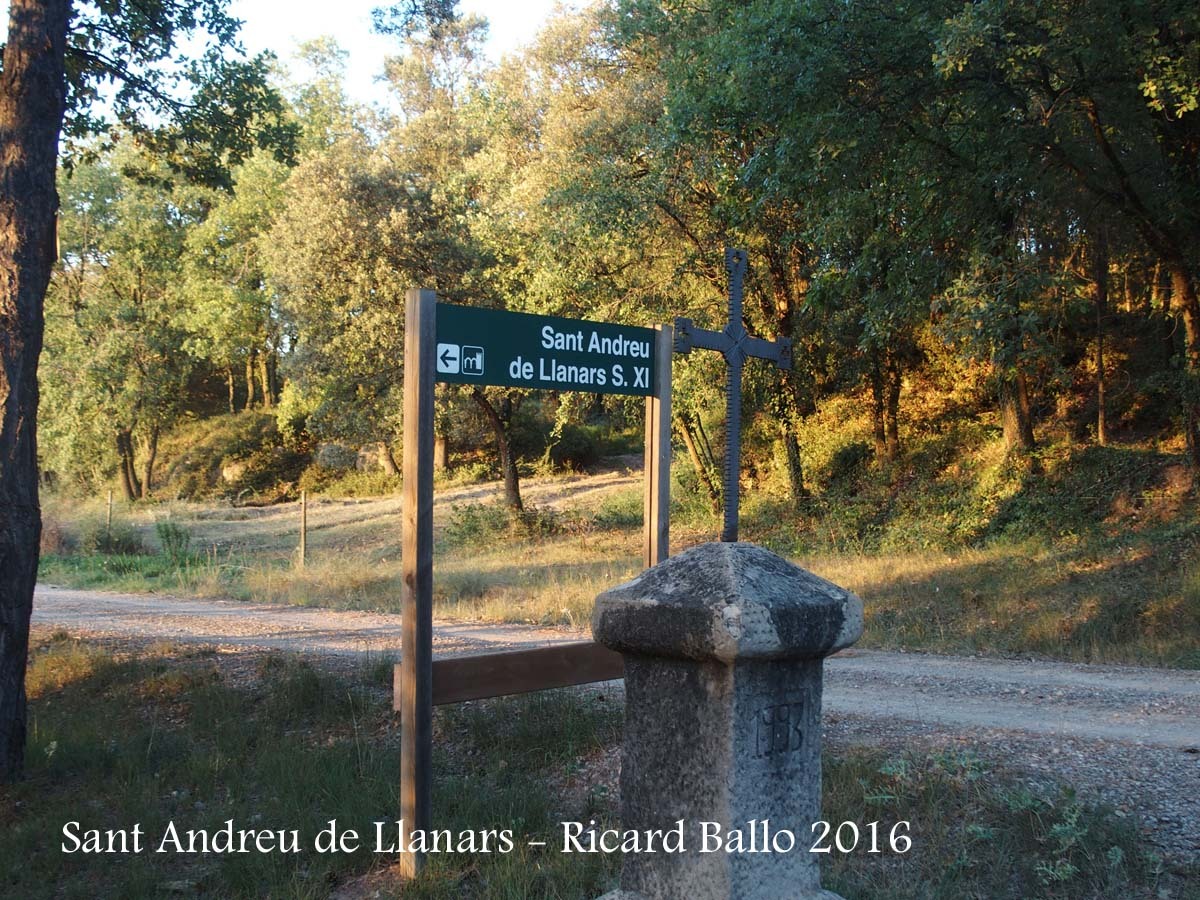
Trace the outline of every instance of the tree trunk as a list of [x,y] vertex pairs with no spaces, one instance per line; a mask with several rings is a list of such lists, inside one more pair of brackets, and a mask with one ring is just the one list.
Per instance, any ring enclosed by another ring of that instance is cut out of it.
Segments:
[[515,511],[521,511],[523,507],[519,489],[519,479],[515,459],[508,439],[506,422],[486,396],[478,387],[472,390],[472,397],[483,412],[491,425],[496,437],[497,448],[504,480],[506,506]]
[[244,409],[248,411],[253,408],[255,393],[254,360],[254,353],[248,350],[245,363],[245,379],[247,391],[247,395]]
[[142,495],[142,485],[137,476],[131,431],[126,428],[118,428],[115,437],[122,487],[127,501],[132,502],[136,501]]
[[872,428],[875,458],[881,462],[890,461],[887,447],[885,413],[885,387],[883,373],[878,352],[872,350],[869,377],[871,389],[871,408]]
[[156,460],[160,428],[156,424],[151,430],[149,438],[146,443],[145,451],[146,455],[141,488],[141,499],[149,499],[152,491],[153,473]]
[[1019,451],[1027,454],[1036,448],[1033,432],[1026,379],[1020,369],[1002,378],[1000,388],[1001,413],[1006,450],[1010,452]]
[[262,393],[262,407],[265,409],[272,409],[274,405],[274,400],[269,369],[268,353],[263,351],[258,353],[258,367],[259,377]]
[[886,421],[886,441],[887,459],[894,462],[899,456],[898,416],[899,402],[902,384],[902,370],[893,353],[889,355],[886,373],[887,390],[885,415]]
[[1186,262],[1181,256],[1164,260],[1171,278],[1172,302],[1184,322],[1186,374],[1182,391],[1187,445],[1189,457],[1193,469],[1200,470],[1200,299]]
[[1091,277],[1096,319],[1096,380],[1097,402],[1096,436],[1098,445],[1102,447],[1107,445],[1106,398],[1104,347],[1105,334],[1104,325],[1108,295],[1109,264],[1106,234],[1100,229],[1093,238],[1092,273]]
[[775,413],[779,420],[780,432],[784,447],[791,499],[797,501],[809,496],[804,482],[803,467],[799,437],[796,430],[796,424],[805,409],[798,386],[787,372],[779,371],[777,375]]
[[396,461],[389,444],[387,441],[380,441],[380,462],[386,474],[395,477],[400,477],[400,469]]
[[702,457],[696,442],[696,438],[690,418],[687,414],[681,412],[676,415],[679,430],[694,468],[701,483],[704,487],[714,513],[720,511],[720,485],[714,480],[713,473]]
[[235,381],[232,366],[227,366],[225,371],[228,391],[228,407],[231,414],[236,412],[235,397]]
[[448,453],[448,443],[445,435],[435,435],[433,467],[435,471],[443,471],[447,469],[449,460]]
[[273,402],[277,402],[280,396],[281,390],[278,368],[279,359],[276,351],[273,350],[267,353],[268,367],[268,378],[270,395]]
[[0,784],[17,779],[23,771],[27,707],[25,684],[30,614],[38,564],[41,527],[36,440],[38,396],[37,369],[43,338],[43,303],[55,257],[58,198],[55,187],[58,140],[64,113],[64,56],[70,8],[69,0],[10,0],[9,29],[0,75]]
[[784,418],[780,424],[781,438],[784,444],[786,462],[792,499],[799,500],[807,496],[808,492],[803,480],[803,467],[799,439],[791,418]]

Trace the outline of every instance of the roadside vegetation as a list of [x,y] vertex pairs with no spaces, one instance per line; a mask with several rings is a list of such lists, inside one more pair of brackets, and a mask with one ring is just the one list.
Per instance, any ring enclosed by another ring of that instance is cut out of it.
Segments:
[[[1200,526],[1189,472],[1177,448],[1149,439],[1096,448],[1051,423],[1043,432],[1037,473],[1006,456],[998,429],[984,418],[963,422],[931,418],[903,423],[911,450],[886,467],[862,450],[869,422],[848,398],[833,401],[807,426],[804,461],[813,488],[799,503],[786,499],[779,488],[787,473],[770,463],[769,444],[750,445],[742,534],[859,593],[866,600],[866,646],[1200,668]],[[296,564],[300,510],[295,502],[240,507],[235,500],[117,504],[113,525],[106,529],[104,503],[59,496],[48,504],[41,580],[65,585],[395,612],[400,580],[398,495],[368,498],[335,491],[310,494],[307,566]],[[564,625],[586,629],[595,594],[636,574],[640,567],[641,483],[635,455],[602,463],[591,475],[531,464],[524,475],[527,505],[520,513],[506,509],[484,462],[465,462],[440,476],[435,521],[435,614],[446,618]],[[677,451],[672,522],[674,550],[714,537],[719,522],[687,458]],[[378,476],[346,469],[350,483]],[[618,450],[635,446],[627,435]]]
[[[505,828],[549,845],[539,849],[518,841],[514,853],[433,856],[424,877],[401,892],[385,875],[391,856],[373,853],[374,823],[397,818],[397,725],[389,703],[390,660],[380,659],[329,670],[284,655],[223,656],[201,649],[161,644],[132,649],[73,640],[63,632],[36,636],[29,669],[31,740],[27,778],[0,794],[0,883],[7,895],[29,898],[117,896],[326,897],[338,885],[367,896],[418,898],[592,898],[614,885],[620,857],[560,854],[560,821],[594,820],[615,828],[615,762],[621,722],[619,697],[591,691],[563,691],[441,708],[435,714],[435,802],[439,827],[455,830]],[[890,756],[880,751],[859,750],[825,760],[825,816],[833,821],[911,821],[912,851],[899,855],[833,854],[825,883],[851,900],[910,898],[1185,898],[1186,871],[1172,869],[1143,849],[1132,826],[1054,786],[1029,787],[967,755]],[[168,827],[217,831],[230,819],[240,829],[299,830],[301,852],[295,855],[154,853]],[[63,854],[64,823],[80,821],[75,833],[142,826],[144,852],[137,854]],[[312,841],[331,819],[368,837],[356,853],[316,853]]]

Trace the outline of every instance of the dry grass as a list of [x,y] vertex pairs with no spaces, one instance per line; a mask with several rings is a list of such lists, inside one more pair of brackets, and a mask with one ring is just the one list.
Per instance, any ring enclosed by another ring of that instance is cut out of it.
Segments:
[[[866,601],[866,646],[974,653],[1026,654],[1078,660],[1200,667],[1200,565],[1195,558],[1196,536],[1190,518],[1179,514],[1150,516],[1155,507],[1144,506],[1136,529],[1107,522],[1098,530],[1055,536],[1005,538],[954,550],[865,551],[833,543],[838,552],[800,553],[797,562],[857,592]],[[169,504],[118,510],[118,524],[151,549],[157,545],[155,522],[168,519],[189,532],[192,554],[173,563],[160,554],[47,556],[42,579],[84,587],[156,591],[337,608],[397,611],[400,591],[399,500],[382,498],[371,500],[322,500],[309,504],[308,566],[297,567],[298,504],[242,509],[210,504]],[[586,627],[595,595],[633,576],[640,568],[640,478],[627,472],[600,476],[530,480],[523,486],[532,515],[516,521],[493,505],[499,485],[476,485],[439,492],[435,508],[435,612],[441,618]],[[799,544],[778,502],[749,497],[746,533],[786,554]],[[685,506],[673,519],[673,552],[712,537],[713,521]],[[100,506],[52,509],[62,532],[94,527]],[[1033,497],[1030,517],[1053,515],[1053,506]]]

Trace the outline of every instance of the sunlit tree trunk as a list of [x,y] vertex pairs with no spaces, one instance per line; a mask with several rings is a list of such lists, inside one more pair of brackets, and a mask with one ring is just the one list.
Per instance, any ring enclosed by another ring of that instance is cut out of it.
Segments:
[[159,426],[155,425],[151,430],[145,446],[145,459],[141,489],[141,499],[147,499],[151,496],[154,468],[156,461],[160,431]]
[[1200,298],[1187,264],[1182,257],[1172,257],[1164,261],[1171,278],[1172,302],[1184,324],[1186,375],[1183,391],[1183,400],[1187,447],[1191,464],[1196,469],[1200,469]]
[[269,371],[269,365],[268,354],[265,350],[258,353],[258,368],[259,378],[262,394],[262,405],[264,409],[272,409],[274,405],[273,389],[272,382]]
[[1096,320],[1096,381],[1097,403],[1096,435],[1099,446],[1106,446],[1108,440],[1106,414],[1106,393],[1104,347],[1105,335],[1104,326],[1108,296],[1109,268],[1108,248],[1105,233],[1101,230],[1094,236],[1092,259],[1092,287]]
[[1017,451],[1028,453],[1036,449],[1026,378],[1021,370],[1018,369],[1002,378],[1000,386],[1000,395],[1001,415],[1006,449],[1010,452]]
[[519,479],[515,456],[512,450],[508,432],[511,416],[510,401],[505,401],[505,415],[500,413],[480,389],[476,388],[472,391],[472,397],[483,412],[495,434],[499,458],[504,480],[505,506],[520,512],[523,508],[519,487]]
[[380,441],[380,461],[385,473],[390,476],[399,477],[400,473],[400,469],[389,444],[387,441]]
[[248,411],[254,407],[255,389],[254,354],[253,351],[248,351],[245,362],[245,379],[247,394],[244,409]]
[[870,356],[868,375],[871,392],[871,413],[872,431],[875,457],[879,462],[891,461],[887,444],[885,408],[885,388],[883,368],[878,351],[872,350]]
[[899,442],[898,423],[899,402],[902,384],[902,370],[894,355],[889,355],[886,371],[886,406],[885,410],[886,428],[886,447],[888,461],[895,461],[899,456],[900,446]]
[[714,512],[718,512],[720,508],[720,485],[714,478],[714,468],[710,459],[706,459],[702,453],[690,415],[680,411],[675,417],[679,431],[699,480],[705,491]]
[[142,484],[136,472],[132,435],[131,430],[127,428],[117,428],[115,439],[122,486],[126,501],[133,502],[140,498],[142,494]]

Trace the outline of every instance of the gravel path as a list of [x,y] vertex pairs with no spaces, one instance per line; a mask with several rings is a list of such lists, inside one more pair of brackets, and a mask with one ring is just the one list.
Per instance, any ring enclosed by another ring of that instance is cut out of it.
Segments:
[[[824,699],[829,745],[875,744],[898,750],[916,747],[967,750],[1040,782],[1066,781],[1137,821],[1152,841],[1172,860],[1200,860],[1200,672],[881,652],[854,649],[828,660]],[[334,657],[400,653],[399,615],[150,596],[133,596],[38,586],[32,619],[37,626],[67,629],[81,635],[200,643],[234,649],[278,649]],[[435,624],[434,652],[441,655],[521,648],[588,636],[566,629],[442,622]]]

